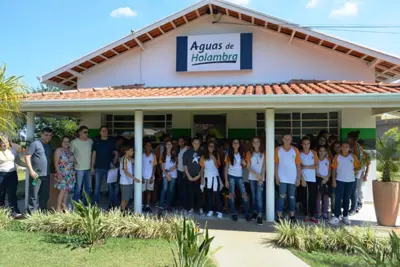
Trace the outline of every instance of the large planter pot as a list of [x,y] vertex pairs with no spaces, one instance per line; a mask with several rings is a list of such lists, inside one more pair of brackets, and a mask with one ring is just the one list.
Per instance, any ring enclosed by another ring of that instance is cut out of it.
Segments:
[[400,189],[400,183],[396,182],[384,182],[373,180],[373,192],[374,204],[377,221],[379,225],[388,226],[395,226],[396,224],[397,216],[399,211]]

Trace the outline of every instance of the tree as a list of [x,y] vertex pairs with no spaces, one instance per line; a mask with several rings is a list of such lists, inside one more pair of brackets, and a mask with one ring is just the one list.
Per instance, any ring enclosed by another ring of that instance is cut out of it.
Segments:
[[[40,131],[45,127],[49,127],[53,130],[53,134],[61,138],[64,136],[73,137],[78,127],[79,121],[78,119],[66,116],[55,116],[51,117],[35,117],[35,135],[38,136],[40,135]],[[41,84],[39,88],[32,88],[31,91],[36,93],[41,92],[57,92],[61,90],[57,87],[49,85]]]
[[35,120],[35,134],[37,137],[41,135],[40,134],[41,130],[45,127],[50,127],[53,131],[53,135],[55,135],[61,138],[64,136],[67,136],[71,138],[74,136],[76,131],[78,127],[78,123],[79,123],[78,119],[69,117],[51,117],[53,118],[45,117],[36,117]]
[[[53,131],[53,135],[60,137],[60,138],[64,136],[73,137],[78,127],[79,119],[67,116],[56,116],[50,113],[48,117],[38,116],[35,117],[35,137],[39,138],[41,130],[45,127],[50,127]],[[57,87],[42,84],[37,88],[30,88],[30,93],[49,92],[56,92],[61,90]],[[26,132],[26,117],[24,116],[15,121],[15,123],[19,132]]]
[[14,76],[6,77],[6,66],[5,64],[2,66],[0,66],[0,132],[8,132],[15,136],[17,126],[15,118],[23,116],[20,110],[23,95],[27,92],[26,87],[22,81],[22,76]]

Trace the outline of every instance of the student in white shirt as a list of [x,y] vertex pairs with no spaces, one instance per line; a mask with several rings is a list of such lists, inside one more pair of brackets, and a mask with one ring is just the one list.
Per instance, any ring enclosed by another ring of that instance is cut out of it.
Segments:
[[128,204],[129,200],[133,198],[134,182],[140,183],[140,180],[134,177],[133,172],[134,159],[133,158],[134,148],[128,145],[122,145],[121,151],[124,156],[120,160],[120,174],[121,196],[121,211],[125,211]]
[[302,199],[303,208],[305,212],[305,217],[304,222],[308,222],[309,220],[314,223],[318,223],[318,221],[315,217],[316,213],[317,185],[316,174],[316,170],[318,166],[318,157],[315,151],[310,149],[311,143],[309,137],[304,136],[301,141],[302,150],[300,154],[301,163],[302,171],[302,178],[305,182],[304,193]]
[[[331,174],[331,162],[326,147],[320,146],[318,149],[318,156],[319,162],[318,160],[317,179],[318,186],[317,201],[317,212],[319,215],[322,214],[324,220],[328,220],[329,199],[332,192],[331,183],[332,185]],[[321,210],[321,201],[323,208],[323,213]]]
[[295,213],[296,201],[295,195],[296,187],[300,185],[301,179],[301,163],[300,154],[297,148],[296,148],[291,145],[292,141],[292,135],[289,133],[287,133],[282,136],[283,145],[276,148],[275,153],[275,179],[276,183],[279,187],[279,192],[277,208],[277,222],[279,223],[282,219],[282,215],[284,207],[285,200],[288,195],[290,223],[296,223]]
[[178,173],[177,172],[177,166],[178,160],[175,149],[173,149],[172,141],[169,140],[165,142],[163,151],[160,159],[160,163],[163,177],[163,185],[160,200],[159,206],[161,210],[165,208],[164,204],[165,202],[165,196],[168,191],[166,206],[167,210],[171,210],[171,204],[175,190],[175,185],[177,178]]
[[247,152],[246,157],[246,161],[247,167],[249,171],[248,176],[251,192],[252,208],[253,214],[252,218],[256,219],[258,226],[263,224],[262,216],[263,200],[263,192],[266,170],[265,155],[264,148],[261,144],[261,140],[257,137],[254,137],[252,141],[252,145],[249,152]]
[[[201,158],[200,162],[201,170],[200,172],[201,176],[201,184],[207,186],[208,212],[207,216],[210,217],[214,215],[212,208],[214,203],[216,207],[217,218],[220,219],[222,218],[222,210],[221,195],[220,191],[223,185],[219,176],[220,158],[218,153],[213,142],[209,142],[207,147],[204,151],[204,154]],[[207,179],[207,184],[205,183]]]
[[231,144],[232,144],[228,151],[228,153],[225,157],[225,173],[224,171],[225,178],[225,184],[229,191],[229,201],[231,206],[232,216],[233,221],[238,221],[238,215],[236,214],[235,203],[235,185],[240,191],[244,209],[245,213],[245,217],[247,221],[251,221],[251,217],[248,213],[248,196],[245,187],[243,177],[243,168],[245,168],[247,164],[244,157],[243,152],[238,139],[234,139]]
[[350,199],[353,188],[355,185],[355,174],[360,167],[360,163],[356,155],[350,153],[350,147],[349,142],[343,141],[341,145],[341,154],[338,154],[334,157],[332,165],[332,187],[335,188],[336,195],[335,204],[335,208],[334,217],[330,221],[331,224],[336,225],[340,223],[339,217],[341,213],[342,203],[343,200],[343,222],[347,225],[351,224],[348,217],[349,211],[349,207]]
[[142,189],[145,201],[145,205],[144,212],[148,212],[151,213],[150,202],[152,193],[154,189],[155,174],[157,163],[156,157],[152,152],[152,145],[150,141],[146,141],[144,145],[144,151],[142,161],[142,184],[143,182]]
[[178,144],[179,148],[178,157],[177,178],[177,189],[179,197],[178,199],[182,207],[186,207],[187,201],[186,197],[187,193],[186,190],[187,184],[187,180],[184,175],[184,171],[183,156],[187,149],[185,138],[181,136],[181,137],[178,138]]

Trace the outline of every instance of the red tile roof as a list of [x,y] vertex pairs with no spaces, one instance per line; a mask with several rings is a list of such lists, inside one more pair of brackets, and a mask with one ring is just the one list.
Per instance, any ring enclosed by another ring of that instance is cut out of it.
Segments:
[[82,89],[55,92],[35,93],[27,95],[25,100],[46,100],[87,99],[110,98],[129,98],[152,97],[164,97],[197,96],[248,95],[302,95],[306,94],[311,95],[347,94],[396,93],[400,93],[400,84],[393,84],[371,83],[341,81],[343,82],[328,81],[302,82],[295,82],[275,84],[241,85],[219,86],[201,86],[179,87],[158,87],[154,88],[146,87],[124,86]]

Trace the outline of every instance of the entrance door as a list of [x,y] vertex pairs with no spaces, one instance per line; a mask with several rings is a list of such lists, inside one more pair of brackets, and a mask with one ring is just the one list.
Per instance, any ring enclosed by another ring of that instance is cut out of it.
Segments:
[[194,131],[195,135],[199,135],[203,136],[204,140],[205,141],[208,135],[210,135],[214,136],[218,139],[225,139],[226,137],[226,114],[221,114],[219,115],[194,115]]

